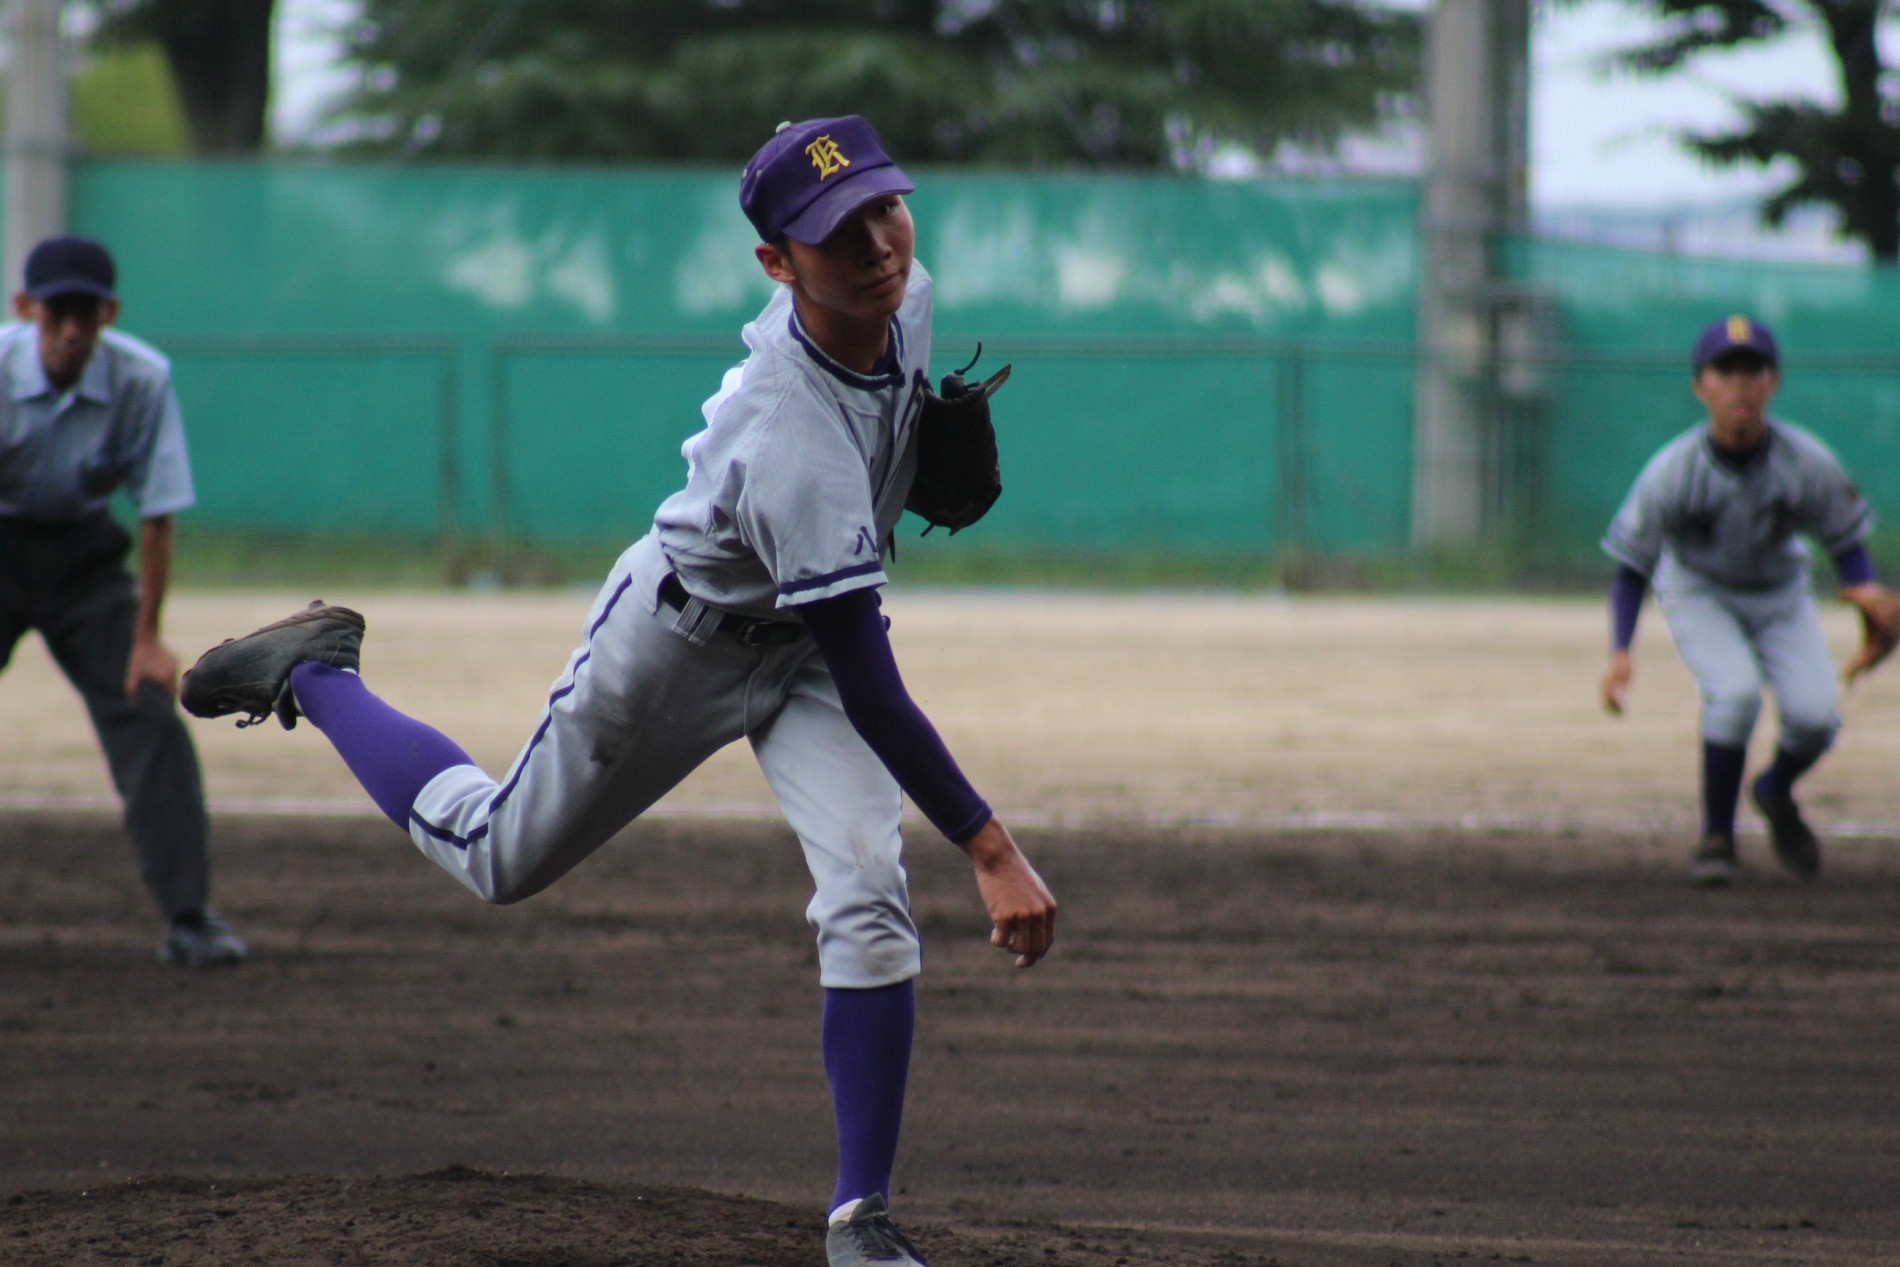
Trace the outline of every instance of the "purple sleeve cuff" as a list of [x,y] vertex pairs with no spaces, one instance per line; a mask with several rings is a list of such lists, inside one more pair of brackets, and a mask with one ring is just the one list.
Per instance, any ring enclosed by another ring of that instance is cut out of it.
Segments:
[[964,776],[930,722],[909,696],[898,670],[875,589],[861,589],[800,605],[797,610],[811,632],[837,686],[845,716],[931,823],[955,844],[964,844],[976,835],[992,817],[991,809]]
[[1842,585],[1848,587],[1871,583],[1876,579],[1872,560],[1863,544],[1855,544],[1834,555],[1833,562]]
[[1640,611],[1648,586],[1647,578],[1631,566],[1620,566],[1612,582],[1610,594],[1613,648],[1619,651],[1628,650],[1632,645]]

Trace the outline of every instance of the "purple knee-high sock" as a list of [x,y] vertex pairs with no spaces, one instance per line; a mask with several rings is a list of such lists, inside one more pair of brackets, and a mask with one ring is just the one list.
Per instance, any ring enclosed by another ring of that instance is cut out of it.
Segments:
[[874,1193],[889,1197],[890,1182],[899,1138],[915,1020],[915,993],[911,980],[895,985],[869,989],[827,989],[823,1025],[825,1066],[832,1090],[840,1154],[838,1178],[830,1209]]
[[1703,744],[1703,814],[1705,834],[1733,836],[1737,807],[1746,761],[1746,748],[1715,744],[1706,740]]
[[290,677],[299,710],[327,737],[374,802],[399,828],[408,831],[411,808],[424,786],[444,769],[474,763],[458,745],[438,731],[399,712],[372,694],[356,674],[311,661],[295,666]]
[[1756,792],[1766,798],[1779,798],[1791,794],[1794,783],[1816,764],[1826,749],[1821,749],[1802,754],[1794,754],[1778,747],[1771,766],[1756,780]]

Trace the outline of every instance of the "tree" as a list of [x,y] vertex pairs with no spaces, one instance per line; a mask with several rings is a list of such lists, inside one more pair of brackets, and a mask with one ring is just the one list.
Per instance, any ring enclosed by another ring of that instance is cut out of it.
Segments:
[[1638,73],[1656,75],[1675,71],[1702,52],[1768,42],[1786,35],[1796,24],[1817,23],[1838,67],[1842,104],[1837,110],[1799,99],[1739,102],[1743,125],[1731,131],[1681,133],[1686,145],[1717,165],[1767,164],[1778,158],[1791,159],[1798,171],[1794,179],[1763,202],[1762,217],[1769,226],[1780,225],[1791,209],[1804,204],[1832,205],[1839,210],[1842,234],[1865,241],[1875,259],[1885,264],[1900,260],[1900,83],[1883,65],[1877,41],[1878,25],[1892,12],[1883,0],[1649,0],[1630,0],[1634,5],[1666,20],[1661,38],[1618,54],[1617,60]]
[[178,87],[195,150],[203,154],[256,152],[265,141],[270,82],[273,0],[105,0],[100,6],[101,23],[96,38],[108,43],[131,44],[154,40],[163,50]]
[[363,84],[345,111],[360,123],[369,148],[417,154],[554,158],[743,160],[781,119],[859,112],[873,119],[890,147],[910,161],[1157,166],[1182,163],[1211,146],[1234,141],[1267,153],[1282,139],[1321,146],[1409,104],[1419,59],[1416,16],[1375,10],[1350,0],[643,0],[366,0],[348,44]]

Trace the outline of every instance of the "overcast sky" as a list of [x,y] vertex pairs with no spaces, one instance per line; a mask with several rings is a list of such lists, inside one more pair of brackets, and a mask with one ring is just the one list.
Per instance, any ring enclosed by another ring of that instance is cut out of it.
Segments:
[[[1602,52],[1639,40],[1648,26],[1619,0],[1594,0],[1558,10],[1545,0],[1533,0],[1538,10],[1533,43],[1532,194],[1539,206],[1653,207],[1731,201],[1760,192],[1777,182],[1777,174],[1752,167],[1717,173],[1702,166],[1670,138],[1680,127],[1715,128],[1735,122],[1734,96],[1799,95],[1832,105],[1840,96],[1831,61],[1814,31],[1797,32],[1762,50],[1703,56],[1690,71],[1651,81],[1603,74],[1598,68]],[[308,137],[324,100],[348,83],[336,66],[335,30],[354,12],[353,0],[279,0],[278,88],[272,104],[276,134],[286,141]],[[1886,64],[1900,64],[1900,23],[1886,30]]]

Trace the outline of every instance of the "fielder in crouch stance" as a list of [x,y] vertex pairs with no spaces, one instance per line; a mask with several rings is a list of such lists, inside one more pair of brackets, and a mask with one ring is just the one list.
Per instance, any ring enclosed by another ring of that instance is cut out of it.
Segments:
[[1774,852],[1782,864],[1802,877],[1818,874],[1822,852],[1793,795],[1794,784],[1830,748],[1839,727],[1837,686],[1809,582],[1807,547],[1796,534],[1811,534],[1829,554],[1843,586],[1840,597],[1862,609],[1868,642],[1845,674],[1850,682],[1891,651],[1900,601],[1876,583],[1864,542],[1873,522],[1870,509],[1833,454],[1814,435],[1766,415],[1780,381],[1778,346],[1766,326],[1738,314],[1704,329],[1692,349],[1693,389],[1708,420],[1664,446],[1645,466],[1602,543],[1619,565],[1611,590],[1613,649],[1600,694],[1608,712],[1621,715],[1633,673],[1632,644],[1642,599],[1652,583],[1678,649],[1702,692],[1702,837],[1690,865],[1691,880],[1710,887],[1729,884],[1738,872],[1734,827],[1749,738],[1759,714],[1764,678],[1775,696],[1781,727],[1775,759],[1751,784],[1751,798],[1768,823]]
[[917,466],[915,427],[930,403],[931,279],[913,262],[914,226],[902,196],[914,188],[856,116],[785,125],[747,164],[740,201],[762,240],[756,257],[781,288],[742,335],[750,353],[702,408],[707,427],[687,442],[688,484],[659,507],[652,531],[622,554],[592,606],[584,634],[530,739],[499,783],[445,736],[381,703],[356,674],[363,619],[347,609],[319,606],[209,651],[186,677],[185,705],[200,715],[307,716],[330,740],[375,801],[431,859],[487,902],[517,902],[551,885],[726,743],[746,737],[802,845],[817,891],[809,907],[825,994],[823,1043],[842,1157],[826,1243],[831,1265],[922,1262],[887,1211],[910,1053],[920,958],[900,857],[901,789],[971,859],[997,944],[1028,968],[1050,949],[1057,904],[903,688],[875,591],[887,580],[880,559],[904,508]]

